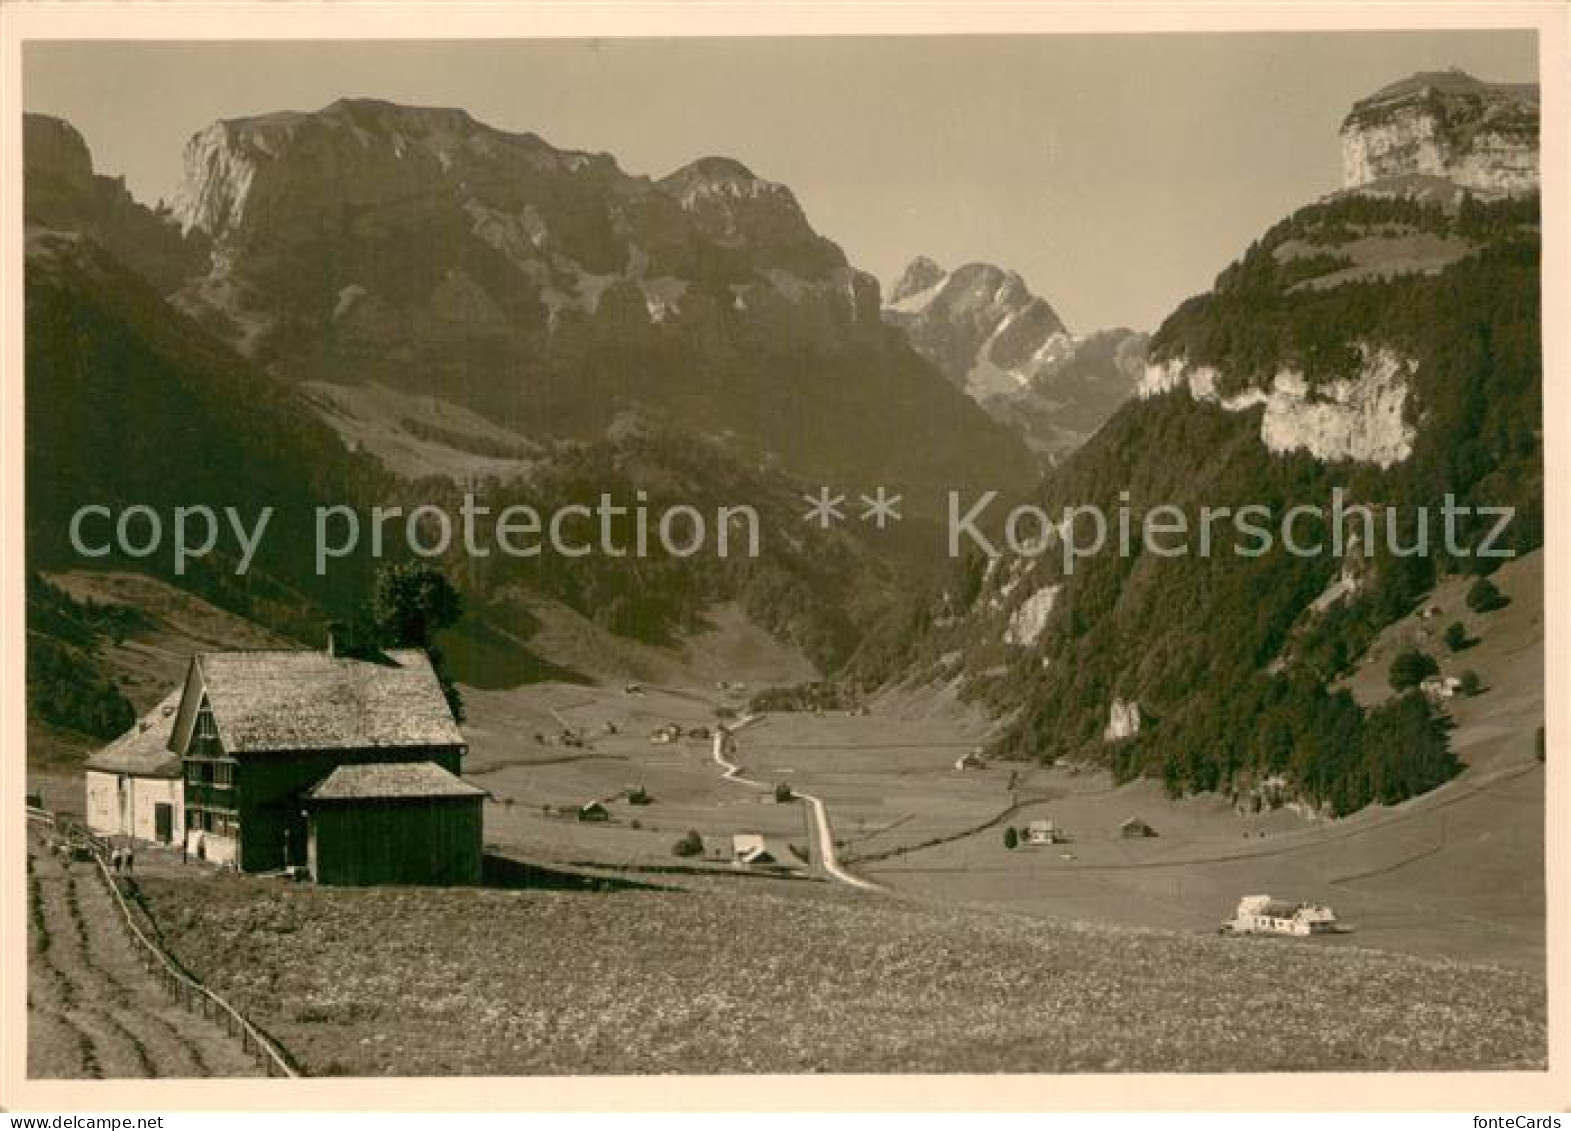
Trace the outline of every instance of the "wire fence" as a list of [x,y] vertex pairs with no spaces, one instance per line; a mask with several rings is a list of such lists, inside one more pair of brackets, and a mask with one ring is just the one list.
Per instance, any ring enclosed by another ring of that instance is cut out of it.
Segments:
[[245,1051],[256,1058],[268,1076],[295,1078],[300,1074],[280,1045],[261,1031],[226,1000],[181,969],[162,947],[142,930],[106,862],[111,848],[105,840],[72,821],[62,819],[52,812],[28,805],[27,818],[49,829],[71,846],[83,848],[92,857],[98,872],[119,909],[123,925],[129,933],[145,966],[171,996],[189,1012],[199,1014],[224,1026],[228,1033],[239,1040]]

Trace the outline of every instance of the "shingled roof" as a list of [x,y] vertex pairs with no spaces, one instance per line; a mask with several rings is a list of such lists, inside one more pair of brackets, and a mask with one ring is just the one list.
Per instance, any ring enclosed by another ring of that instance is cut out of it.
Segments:
[[183,689],[177,688],[126,732],[89,758],[86,764],[88,770],[164,778],[180,777],[180,758],[168,749]]
[[485,791],[472,785],[432,762],[395,762],[340,765],[306,794],[309,800],[332,801],[451,798],[485,796]]
[[195,660],[220,738],[227,753],[462,745],[464,741],[426,653],[416,649],[397,649],[371,659],[312,651],[267,650],[201,653]]

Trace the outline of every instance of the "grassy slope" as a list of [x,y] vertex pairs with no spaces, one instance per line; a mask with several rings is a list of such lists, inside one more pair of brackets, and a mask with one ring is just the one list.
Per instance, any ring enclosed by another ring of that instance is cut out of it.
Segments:
[[1360,951],[1331,952],[1310,946],[1108,929],[843,894],[818,886],[705,880],[693,888],[596,893],[490,890],[331,890],[228,877],[142,881],[168,943],[181,959],[269,1028],[312,1073],[484,1074],[653,1072],[1246,1070],[1528,1068],[1545,1063],[1543,982],[1520,973]]
[[[76,571],[47,574],[48,579],[75,599],[107,605],[126,604],[140,610],[147,624],[131,632],[120,645],[103,639],[94,657],[95,670],[113,679],[138,713],[149,710],[183,680],[191,654],[200,650],[291,646],[282,637],[179,588],[140,573]],[[80,808],[80,762],[102,743],[97,740],[29,718],[27,755],[30,773],[44,786],[48,806],[75,810]]]

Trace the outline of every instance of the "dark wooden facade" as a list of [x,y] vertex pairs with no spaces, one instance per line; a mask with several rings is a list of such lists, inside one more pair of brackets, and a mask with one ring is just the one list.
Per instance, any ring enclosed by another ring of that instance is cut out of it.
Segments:
[[201,759],[187,758],[186,798],[188,827],[207,828],[189,823],[201,805],[211,809],[217,820],[211,831],[236,838],[236,868],[249,872],[269,871],[291,865],[307,865],[307,828],[305,792],[340,765],[354,764],[429,761],[458,776],[465,747],[444,747],[351,749],[313,752],[248,753],[227,761],[230,766],[228,787],[193,786],[190,775],[193,767],[200,769]]
[[[308,791],[342,765],[430,763],[457,778],[467,750],[424,655],[405,651],[379,663],[308,653],[265,652],[254,654],[202,654],[190,667],[170,747],[180,759],[187,849],[249,873],[309,865]],[[214,711],[220,699],[209,694],[202,666],[229,658],[264,669],[254,678],[246,671],[225,671],[229,710]],[[449,871],[468,877],[477,868],[479,837],[477,826],[473,851],[465,848]],[[431,824],[429,813],[399,810],[421,829]],[[385,835],[393,839],[415,839],[414,827],[402,832],[389,828]],[[227,735],[239,732],[238,749],[229,748]],[[464,799],[478,819],[479,807]]]
[[479,883],[482,867],[482,795],[438,798],[377,798],[310,802],[307,859],[312,878],[322,884],[347,885],[401,884],[444,886]]

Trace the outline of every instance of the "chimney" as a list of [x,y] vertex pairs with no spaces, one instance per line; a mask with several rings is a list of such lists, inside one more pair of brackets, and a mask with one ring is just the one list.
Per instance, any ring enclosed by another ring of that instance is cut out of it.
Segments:
[[349,647],[349,637],[347,625],[340,621],[332,621],[327,624],[327,656],[336,658],[347,654]]

